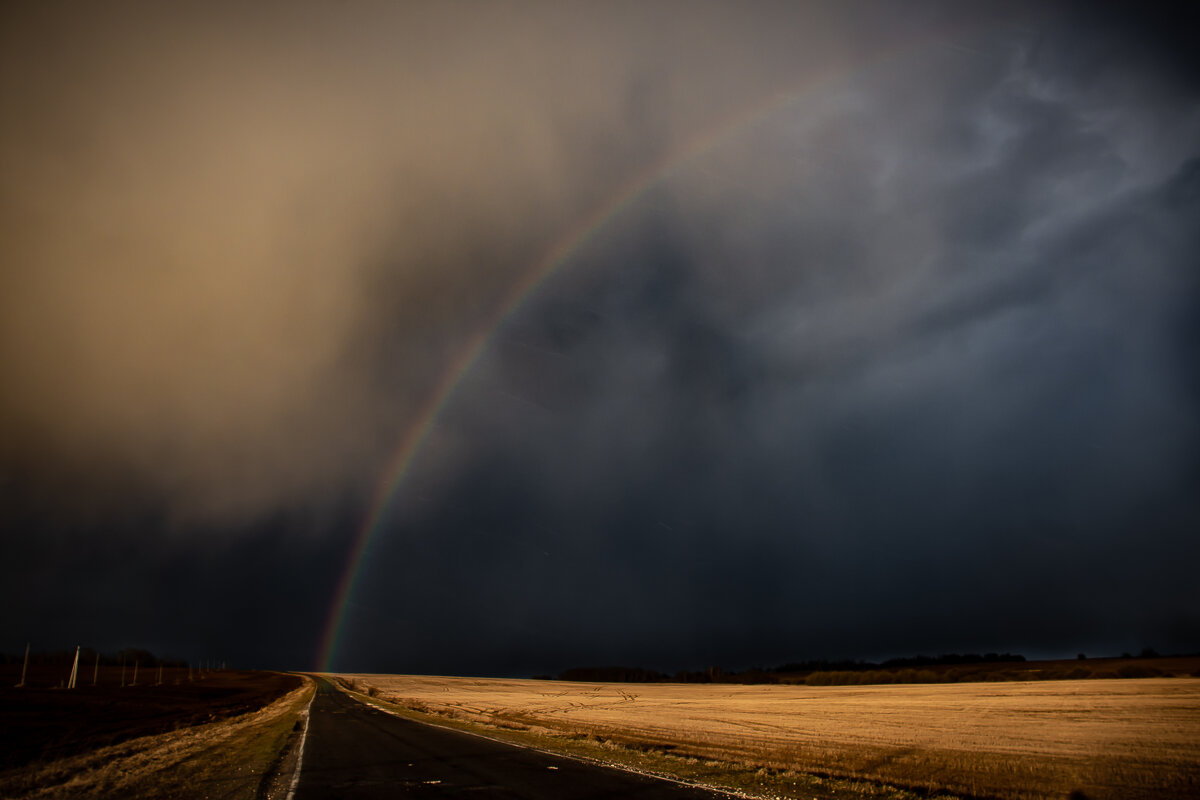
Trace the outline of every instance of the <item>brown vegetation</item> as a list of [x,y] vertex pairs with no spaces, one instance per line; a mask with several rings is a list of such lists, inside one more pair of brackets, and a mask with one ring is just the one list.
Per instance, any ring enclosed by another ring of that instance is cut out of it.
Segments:
[[925,791],[951,791],[962,795],[1022,798],[1074,795],[1087,798],[1193,797],[1200,794],[1200,680],[1191,678],[869,686],[757,686],[714,684],[572,684],[564,682],[366,675],[354,677],[355,686],[377,689],[381,697],[411,708],[505,727],[547,732],[566,738],[587,737],[604,744],[669,752],[682,758],[878,782]]
[[137,685],[129,685],[133,678],[132,668],[125,671],[123,687],[120,667],[101,667],[94,687],[92,683],[93,669],[83,671],[75,690],[58,689],[57,667],[53,673],[30,668],[25,688],[14,688],[20,677],[20,664],[0,674],[0,771],[60,759],[137,738],[224,719],[258,710],[298,687],[302,681],[298,676],[267,672],[221,671],[201,673],[184,668],[163,669],[161,685],[157,669],[139,671]]
[[[16,800],[133,797],[161,800],[196,797],[222,797],[231,800],[255,800],[285,797],[291,766],[284,758],[295,751],[297,722],[313,693],[313,682],[307,681],[266,706],[166,732],[125,739],[116,744],[99,745],[103,738],[82,739],[93,746],[85,750],[73,746],[74,754],[0,770],[0,797]],[[65,699],[56,707],[53,721],[67,731],[72,731],[71,707]],[[12,731],[5,727],[5,736],[11,738]]]

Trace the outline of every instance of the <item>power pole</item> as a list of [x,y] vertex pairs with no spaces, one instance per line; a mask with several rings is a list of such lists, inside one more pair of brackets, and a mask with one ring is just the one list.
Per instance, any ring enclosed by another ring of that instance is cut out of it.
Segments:
[[139,662],[135,659],[132,681],[130,685],[132,686],[136,686],[137,675],[138,671]]
[[98,670],[100,655],[98,650],[96,655],[94,671],[93,680],[93,687],[97,686]]
[[76,688],[76,683],[78,670],[80,650],[80,646],[77,645],[77,647],[70,675],[67,686],[68,689],[72,689]]
[[30,648],[30,644],[27,642],[21,678],[20,682],[16,686],[16,688],[21,688],[25,686],[27,670]]

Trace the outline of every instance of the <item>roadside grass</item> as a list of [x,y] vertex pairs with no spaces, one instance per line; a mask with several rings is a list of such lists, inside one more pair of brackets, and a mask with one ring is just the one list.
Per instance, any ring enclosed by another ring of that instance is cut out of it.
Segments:
[[1200,682],[1192,678],[853,687],[760,686],[675,684],[602,684],[415,676],[341,676],[342,683],[439,724],[477,726],[496,738],[508,737],[531,746],[766,797],[981,797],[1021,800],[1036,798],[1188,798],[1200,796]]
[[128,676],[124,687],[120,683],[120,668],[101,668],[96,685],[90,680],[76,689],[64,690],[52,686],[53,671],[30,669],[30,681],[22,688],[0,684],[0,771],[37,769],[41,765],[129,741],[232,718],[260,710],[304,684],[299,676],[270,672],[224,670],[199,673],[190,681],[186,669],[165,670],[161,684],[153,672],[135,685]]
[[669,745],[665,747],[586,734],[568,734],[522,723],[498,721],[491,722],[433,711],[419,704],[385,696],[376,688],[354,679],[336,678],[341,687],[363,702],[407,719],[483,736],[508,743],[689,784],[717,789],[742,797],[794,800],[964,800],[964,795],[893,785],[878,781],[840,777],[828,773],[799,771],[781,767],[765,767],[754,761],[727,761],[672,752]]
[[130,797],[171,800],[200,797],[220,797],[232,800],[259,800],[265,797],[283,797],[269,780],[290,745],[297,720],[315,691],[315,683],[308,678],[302,686],[261,709],[232,718],[134,739],[30,768],[14,769],[0,775],[0,796],[14,800],[50,798],[95,798]]
[[298,733],[299,717],[315,693],[315,684],[310,679],[305,687],[280,708],[233,731],[230,736],[195,752],[167,769],[149,775],[130,785],[128,795],[155,800],[197,797],[197,788],[203,788],[205,796],[217,796],[231,800],[261,800],[285,797],[291,770],[280,770]]

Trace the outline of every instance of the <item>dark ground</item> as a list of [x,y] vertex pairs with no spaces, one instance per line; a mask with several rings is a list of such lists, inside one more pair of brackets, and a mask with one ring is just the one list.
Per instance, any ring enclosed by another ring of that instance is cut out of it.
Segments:
[[[21,664],[0,667],[0,771],[79,754],[141,736],[156,734],[256,710],[300,685],[300,677],[272,672],[233,671],[193,672],[190,681],[187,669],[165,669],[159,685],[157,669],[139,670],[137,685],[121,686],[121,667],[101,667],[94,687],[92,666],[81,670],[75,690],[59,689],[61,667],[30,667],[26,688],[14,688],[20,678]],[[126,669],[125,683],[132,681],[132,670]]]
[[531,800],[575,800],[607,798],[632,798],[636,800],[712,800],[726,795],[633,773],[621,771],[400,718],[358,702],[320,678],[310,717],[296,797],[300,800],[327,798],[447,797],[464,795]]

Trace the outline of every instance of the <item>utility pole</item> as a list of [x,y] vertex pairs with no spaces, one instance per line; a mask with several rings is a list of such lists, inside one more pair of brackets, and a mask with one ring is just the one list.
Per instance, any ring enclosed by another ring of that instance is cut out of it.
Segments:
[[93,680],[93,688],[97,685],[98,674],[98,670],[100,657],[99,651],[97,651],[96,655],[94,671]]
[[16,688],[23,688],[25,685],[30,648],[30,644],[27,643],[25,654],[23,667],[20,681],[16,686]]
[[72,689],[76,688],[76,683],[78,670],[80,650],[80,646],[77,645],[77,647],[70,675],[67,686],[68,689]]
[[132,681],[130,685],[132,686],[136,686],[137,675],[139,662],[135,659]]

